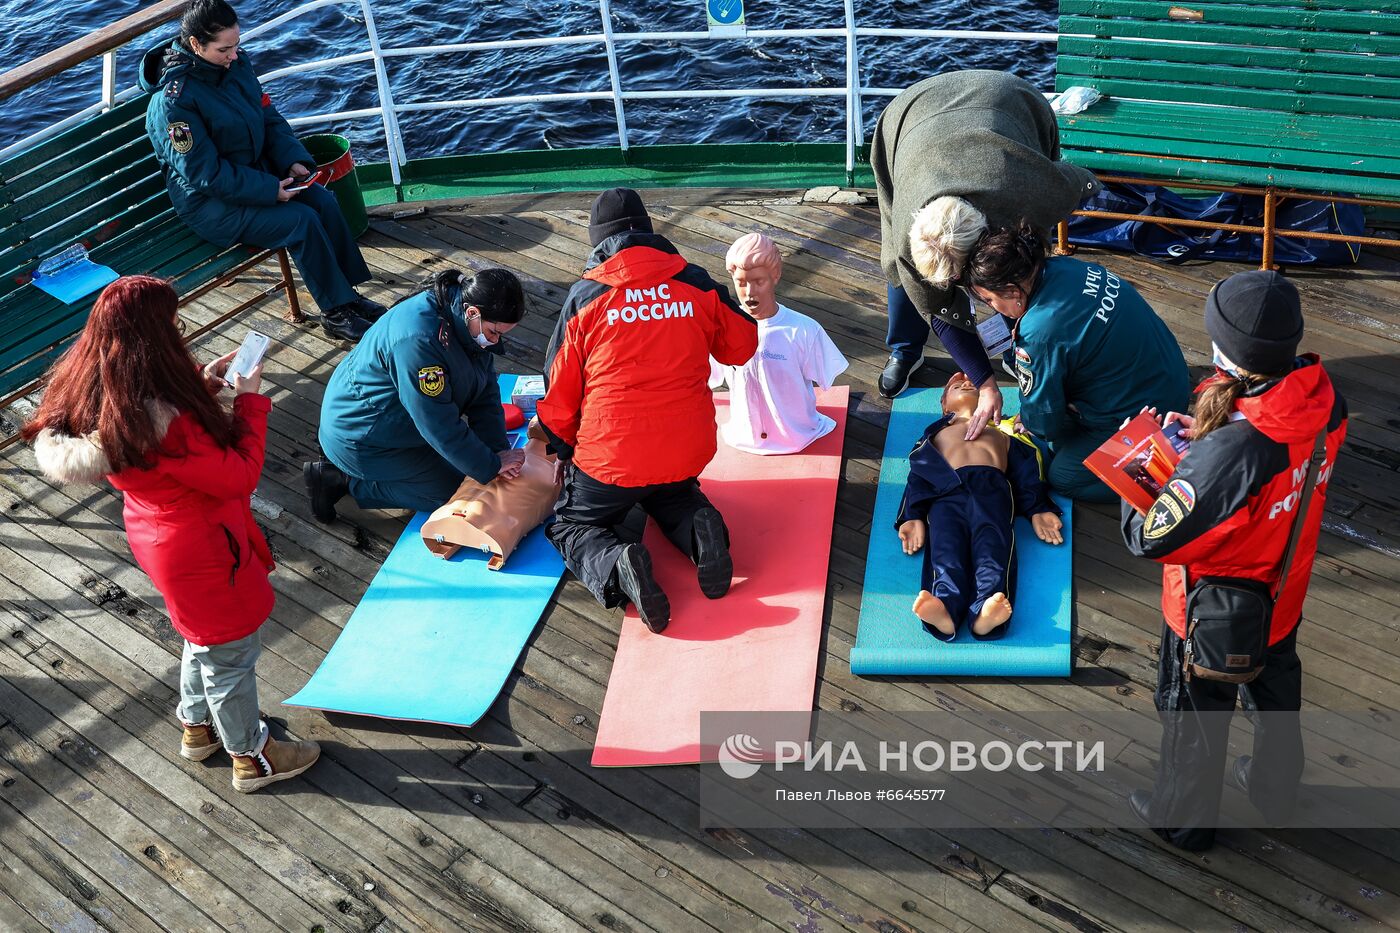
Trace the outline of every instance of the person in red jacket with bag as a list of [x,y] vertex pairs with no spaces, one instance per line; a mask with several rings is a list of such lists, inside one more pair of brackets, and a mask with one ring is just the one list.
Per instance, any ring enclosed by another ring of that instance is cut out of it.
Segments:
[[123,518],[133,556],[165,600],[172,625],[184,639],[178,716],[184,726],[180,756],[198,762],[225,748],[234,759],[233,789],[246,793],[305,772],[320,756],[316,742],[273,741],[259,713],[255,666],[261,648],[259,629],[273,608],[274,594],[268,579],[274,560],[252,514],[249,500],[262,471],[270,399],[258,393],[262,366],[232,378],[232,414],[222,408],[217,398],[232,352],[200,370],[180,337],[176,291],[165,281],[145,275],[120,278],[102,291],[79,338],[50,371],[41,405],[22,433],[33,442],[40,470],[59,483],[95,483],[105,478],[123,494]]
[[539,421],[564,466],[564,487],[548,534],[569,567],[607,609],[630,601],[653,633],[669,624],[670,602],[653,577],[651,559],[644,545],[618,534],[629,513],[638,505],[657,522],[664,535],[696,563],[700,588],[709,599],[726,594],[733,578],[728,533],[720,514],[701,491],[697,476],[716,454],[716,413],[708,384],[710,356],[724,365],[743,365],[757,350],[757,325],[703,269],[686,261],[666,238],[656,234],[638,193],[619,187],[601,193],[591,207],[589,233],[593,249],[582,277],[569,293],[549,345],[546,359],[547,393],[537,406]]
[[[1194,852],[1211,847],[1215,838],[1230,720],[1238,695],[1248,710],[1271,714],[1255,717],[1254,754],[1237,759],[1231,777],[1267,820],[1282,822],[1293,809],[1304,764],[1300,726],[1296,714],[1301,705],[1302,669],[1295,645],[1333,467],[1346,432],[1347,409],[1316,354],[1296,355],[1304,327],[1298,292],[1291,282],[1275,271],[1237,273],[1216,286],[1207,299],[1205,325],[1212,340],[1217,371],[1198,388],[1194,417],[1167,414],[1184,422],[1192,445],[1145,516],[1123,504],[1123,537],[1132,553],[1164,563],[1162,606],[1164,620],[1155,706],[1166,714],[1155,789],[1130,793],[1129,803],[1135,814],[1169,843]],[[1294,522],[1302,523],[1284,585],[1275,596],[1262,666],[1254,679],[1239,683],[1186,673],[1187,594],[1204,579],[1224,578],[1224,582],[1252,581],[1276,590]],[[1323,454],[1310,497],[1303,488],[1321,436]]]

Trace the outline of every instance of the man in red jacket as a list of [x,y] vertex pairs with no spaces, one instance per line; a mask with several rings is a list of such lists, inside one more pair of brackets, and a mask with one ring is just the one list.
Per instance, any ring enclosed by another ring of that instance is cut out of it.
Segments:
[[710,356],[725,365],[743,365],[757,349],[757,325],[703,269],[687,262],[667,239],[657,234],[637,192],[617,187],[602,193],[591,207],[589,233],[593,250],[581,279],[569,292],[546,354],[547,392],[536,410],[553,449],[566,464],[563,490],[548,534],[569,567],[607,609],[631,602],[652,631],[661,632],[669,622],[669,601],[653,577],[650,555],[641,541],[627,541],[618,532],[636,505],[653,518],[666,536],[696,563],[700,588],[709,599],[724,596],[733,577],[727,530],[719,513],[700,490],[697,477],[716,452],[715,408],[708,382]]

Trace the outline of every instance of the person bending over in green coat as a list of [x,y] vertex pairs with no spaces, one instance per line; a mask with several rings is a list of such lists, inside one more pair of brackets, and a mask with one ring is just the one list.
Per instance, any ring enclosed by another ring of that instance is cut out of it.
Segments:
[[322,327],[332,338],[358,341],[371,322],[384,313],[385,307],[359,295],[353,288],[371,277],[334,195],[318,184],[301,191],[290,190],[312,173],[316,164],[262,88],[249,58],[239,47],[240,32],[236,13],[225,0],[191,0],[181,18],[180,37],[148,50],[141,63],[140,86],[152,94],[147,110],[146,129],[162,167],[167,189],[177,215],[205,240],[222,247],[242,243],[262,248],[288,248],[322,314]]
[[1014,338],[1014,362],[1021,395],[1020,423],[1026,430],[1049,443],[1053,456],[1047,476],[1053,488],[1072,498],[1098,502],[1116,502],[1119,497],[1082,464],[1086,456],[1103,443],[1122,422],[1146,408],[1182,412],[1191,395],[1189,372],[1176,339],[1165,323],[1131,285],[1103,266],[1066,257],[1048,257],[1049,242],[1034,226],[1023,225],[991,229],[973,249],[961,279],[978,298],[1009,320]]

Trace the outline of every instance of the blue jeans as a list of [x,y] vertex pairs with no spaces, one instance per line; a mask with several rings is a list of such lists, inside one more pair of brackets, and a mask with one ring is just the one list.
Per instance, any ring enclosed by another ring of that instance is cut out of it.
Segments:
[[267,739],[267,726],[261,721],[257,692],[255,664],[261,650],[260,634],[256,631],[245,638],[219,645],[201,646],[186,641],[182,656],[180,686],[181,700],[176,713],[183,723],[191,725],[211,724],[230,755],[250,755],[260,753]]
[[[992,374],[992,367],[978,335],[935,318],[931,325],[917,309],[902,286],[889,284],[887,288],[888,312],[887,342],[893,356],[907,363],[917,361],[921,356],[931,328],[936,333],[955,364],[975,385],[982,385]],[[968,300],[961,290],[957,290],[955,300],[961,302]]]

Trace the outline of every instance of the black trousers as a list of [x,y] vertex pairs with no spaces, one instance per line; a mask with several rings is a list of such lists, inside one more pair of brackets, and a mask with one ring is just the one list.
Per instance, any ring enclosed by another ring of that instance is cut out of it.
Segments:
[[655,520],[663,534],[690,559],[694,560],[693,517],[698,510],[711,506],[696,477],[672,483],[635,487],[618,486],[599,481],[571,464],[567,468],[553,523],[546,532],[569,568],[605,608],[614,608],[628,601],[617,583],[616,564],[623,547],[640,540],[645,519],[632,514],[636,507]]
[[[1000,591],[1014,602],[1014,503],[1006,474],[993,466],[967,466],[956,470],[962,485],[930,503],[927,519],[928,530],[921,586],[941,600],[957,627],[969,626],[990,596]],[[927,625],[928,630],[940,640],[951,641],[955,638]],[[1004,636],[1012,622],[1007,622],[992,632],[995,639]]]
[[[1149,814],[1161,837],[1182,849],[1201,850],[1213,845],[1222,789],[1231,714],[1239,697],[1246,713],[1295,713],[1300,709],[1302,668],[1296,649],[1297,625],[1289,635],[1268,649],[1263,670],[1253,682],[1240,685],[1194,677],[1186,681],[1181,670],[1185,641],[1164,625],[1155,702],[1164,722],[1157,773]],[[1268,819],[1282,820],[1292,811],[1305,761],[1298,716],[1267,715],[1254,717],[1253,759],[1248,776],[1251,803]],[[1197,717],[1194,712],[1214,714]]]

